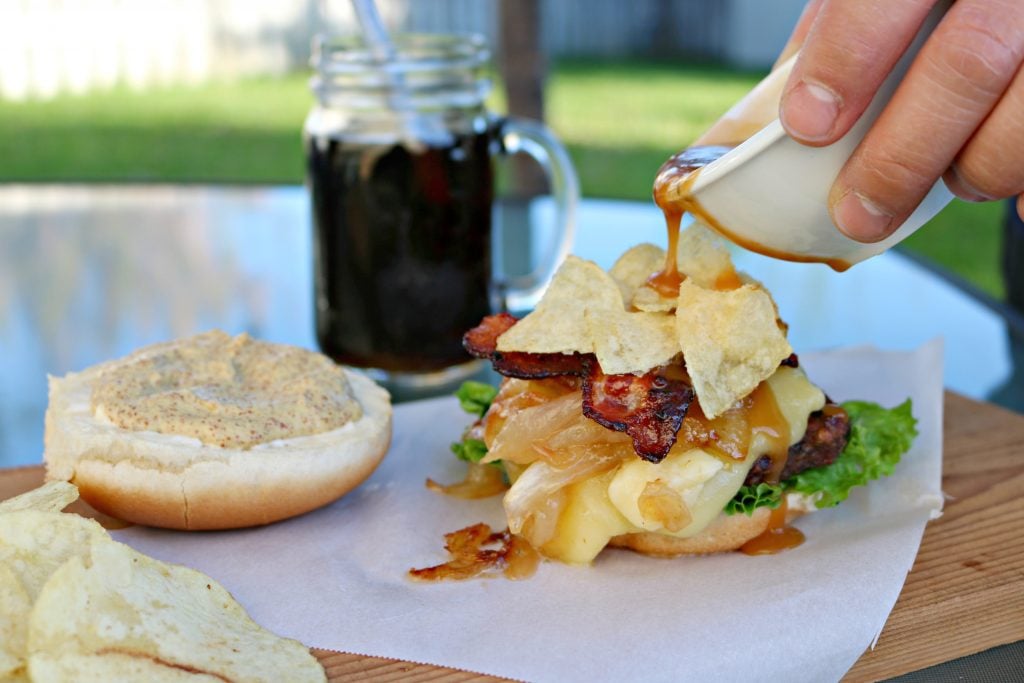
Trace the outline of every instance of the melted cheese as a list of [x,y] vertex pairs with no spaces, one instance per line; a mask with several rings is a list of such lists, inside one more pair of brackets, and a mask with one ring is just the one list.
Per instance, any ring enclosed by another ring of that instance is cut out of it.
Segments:
[[790,446],[802,440],[806,430],[808,418],[811,413],[822,409],[825,404],[825,396],[822,390],[810,382],[802,369],[782,366],[767,381],[775,397],[778,409],[790,427]]
[[691,528],[703,528],[707,522],[693,513],[699,509],[705,484],[717,479],[730,479],[731,469],[739,472],[741,468],[727,468],[724,462],[700,449],[691,449],[681,452],[674,449],[662,462],[655,464],[637,458],[621,465],[608,486],[608,497],[621,514],[636,528],[648,531],[665,531],[664,520],[644,516],[640,503],[641,496],[649,484],[656,482],[664,485],[677,494],[690,512],[690,522],[674,535],[685,535]]
[[[567,502],[558,522],[555,538],[541,549],[545,555],[569,563],[590,563],[613,537],[624,533],[647,531],[685,537],[697,535],[719,514],[741,486],[754,462],[768,451],[768,440],[754,433],[747,458],[743,462],[728,463],[700,449],[674,449],[663,462],[656,464],[633,459],[614,470],[567,487]],[[820,409],[826,404],[823,392],[808,381],[802,370],[782,366],[767,382],[773,393],[780,412],[790,428],[790,445],[803,438],[809,414]],[[658,482],[678,494],[689,510],[690,521],[676,532],[667,531],[662,520],[645,517],[641,510],[640,497],[651,482]]]

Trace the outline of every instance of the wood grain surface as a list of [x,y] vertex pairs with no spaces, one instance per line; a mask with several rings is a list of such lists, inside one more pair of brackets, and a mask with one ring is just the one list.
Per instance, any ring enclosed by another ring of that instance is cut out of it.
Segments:
[[[885,679],[1024,638],[1024,420],[1024,416],[947,392],[945,402],[943,491],[949,496],[942,518],[928,525],[916,562],[874,650],[866,652],[843,680],[859,682]],[[407,683],[493,681],[501,679],[448,668],[314,649],[332,681],[375,680]],[[0,500],[37,486],[44,478],[41,466],[0,471]],[[74,511],[90,515],[91,509],[78,502]]]
[[915,564],[874,650],[867,651],[846,676],[847,681],[871,681],[902,674],[1024,638],[1024,438],[1024,416],[947,392],[945,399],[943,489],[948,497],[942,517],[928,525]]

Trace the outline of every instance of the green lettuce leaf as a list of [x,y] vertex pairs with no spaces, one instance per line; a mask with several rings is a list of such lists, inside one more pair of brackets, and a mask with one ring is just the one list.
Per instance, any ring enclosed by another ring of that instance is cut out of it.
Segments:
[[[489,408],[498,390],[494,387],[488,384],[472,381],[465,381],[455,393],[463,410],[476,418],[482,418]],[[484,441],[464,435],[461,441],[452,443],[450,447],[452,452],[460,459],[468,462],[477,463],[486,456],[488,450]],[[467,433],[471,432],[467,428]]]
[[842,453],[832,465],[805,471],[783,482],[786,489],[810,495],[821,493],[816,503],[818,508],[834,506],[846,499],[851,489],[892,473],[901,457],[910,447],[918,433],[916,427],[917,421],[912,414],[912,405],[909,399],[891,410],[870,402],[852,401],[842,404],[851,419],[850,440]]
[[751,516],[757,508],[766,506],[772,509],[778,508],[781,503],[784,490],[783,485],[774,485],[762,482],[754,486],[742,486],[735,497],[727,503],[724,511],[729,515],[741,513]]
[[486,444],[481,440],[468,437],[459,442],[453,442],[451,445],[452,452],[461,460],[476,463],[485,457],[488,451]]
[[478,418],[482,418],[490,406],[498,391],[495,387],[484,383],[473,381],[465,381],[455,393],[463,410]]

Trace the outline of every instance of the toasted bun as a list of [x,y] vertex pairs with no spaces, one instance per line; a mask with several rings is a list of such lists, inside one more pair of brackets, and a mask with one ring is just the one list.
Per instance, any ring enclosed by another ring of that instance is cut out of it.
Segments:
[[[610,542],[611,546],[627,548],[643,554],[658,556],[674,556],[690,554],[707,554],[737,550],[748,541],[762,534],[768,529],[771,513],[768,508],[758,508],[752,515],[740,514],[727,515],[721,514],[707,527],[697,535],[687,538],[681,538],[650,532],[630,533],[613,537]],[[804,513],[802,509],[789,509],[786,516],[787,523]]]
[[61,378],[50,378],[50,400],[46,416],[45,453],[48,480],[69,480],[78,486],[82,498],[99,511],[129,522],[175,529],[200,530],[225,529],[266,524],[307,512],[336,500],[367,478],[383,457],[390,443],[392,413],[388,393],[362,374],[345,371],[354,395],[363,408],[362,417],[333,431],[260,444],[246,450],[205,445],[195,438],[125,430],[93,416],[90,407],[91,383],[103,366]]

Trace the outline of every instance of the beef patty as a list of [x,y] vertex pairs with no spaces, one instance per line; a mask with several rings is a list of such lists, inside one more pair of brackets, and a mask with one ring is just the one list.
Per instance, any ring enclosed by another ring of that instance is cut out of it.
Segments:
[[[830,403],[822,410],[816,411],[809,416],[807,429],[801,441],[791,446],[788,451],[786,463],[781,473],[780,480],[784,480],[806,470],[832,464],[838,457],[846,446],[849,437],[850,425],[848,414],[835,404]],[[745,485],[756,485],[764,481],[772,469],[772,457],[766,454],[757,460],[745,480]]]

